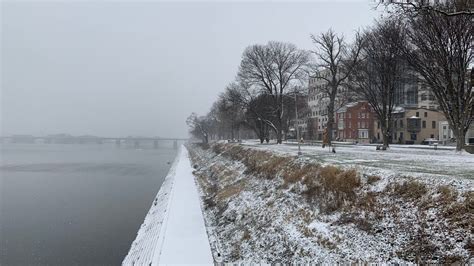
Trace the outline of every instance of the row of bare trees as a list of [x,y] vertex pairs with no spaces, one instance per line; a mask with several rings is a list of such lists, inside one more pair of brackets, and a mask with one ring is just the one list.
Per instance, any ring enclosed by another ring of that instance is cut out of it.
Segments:
[[[327,112],[328,116],[327,131],[331,133],[334,126],[334,114],[341,105],[340,99],[346,98],[341,93],[351,92],[361,99],[368,101],[375,113],[382,132],[384,146],[388,147],[390,137],[392,133],[392,116],[395,106],[395,91],[409,79],[416,77],[431,88],[457,140],[457,149],[462,150],[465,140],[465,136],[474,114],[471,74],[473,59],[473,24],[472,8],[462,1],[453,0],[429,5],[422,1],[408,4],[395,1],[388,1],[389,16],[376,22],[371,28],[357,33],[352,43],[347,42],[343,36],[331,30],[310,37],[316,47],[311,51],[304,51],[289,43],[271,42],[264,45],[257,44],[247,47],[243,54],[236,80],[229,84],[206,116],[198,117],[194,114],[188,118],[192,135],[203,137],[204,142],[211,138],[235,138],[234,131],[243,128],[253,131],[262,142],[272,134],[276,138],[277,143],[281,143],[289,129],[291,120],[295,121],[295,117],[304,118],[308,111],[304,95],[308,77],[312,76],[320,81],[320,88],[327,98]],[[301,112],[295,113],[295,103]],[[332,134],[328,134],[330,143]]]

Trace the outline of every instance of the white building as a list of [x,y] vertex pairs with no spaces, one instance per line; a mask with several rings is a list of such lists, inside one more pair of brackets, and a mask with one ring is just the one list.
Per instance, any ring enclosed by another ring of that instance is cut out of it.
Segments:
[[[313,121],[313,126],[316,132],[315,133],[316,139],[321,140],[324,132],[327,126],[328,120],[328,114],[329,96],[326,92],[327,81],[319,78],[310,77],[308,87],[308,106],[310,109],[309,119]],[[338,89],[336,101],[334,111],[334,121],[336,118],[336,112],[346,104],[357,99],[357,98],[354,94],[349,92],[346,88],[342,87]],[[334,122],[333,127],[333,139],[337,138],[337,126]]]
[[308,106],[310,110],[309,119],[313,120],[313,129],[315,130],[314,134],[316,139],[321,140],[323,132],[326,127],[328,119],[327,108],[329,101],[327,94],[324,91],[325,81],[310,76],[308,87]]

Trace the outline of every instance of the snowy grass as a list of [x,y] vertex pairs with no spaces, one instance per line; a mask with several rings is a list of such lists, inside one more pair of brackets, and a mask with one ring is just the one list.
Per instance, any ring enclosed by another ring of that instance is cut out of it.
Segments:
[[[377,151],[374,146],[366,145],[336,145],[336,153],[332,153],[327,147],[323,149],[321,146],[302,146],[303,157],[316,161],[322,164],[340,165],[346,167],[355,167],[368,170],[375,172],[386,172],[383,174],[401,174],[413,176],[450,177],[474,179],[474,154],[465,153],[458,153],[448,147],[448,149],[441,149],[435,150],[429,146],[423,145],[398,145],[394,144],[386,151]],[[286,155],[296,155],[298,151],[297,145],[293,144],[285,144],[281,145],[271,144],[260,144],[254,141],[245,141],[244,145],[261,150],[270,151],[277,154]]]
[[[204,207],[206,224],[211,235],[214,259],[219,262],[291,263],[324,262],[328,263],[367,262],[383,263],[428,262],[437,263],[468,262],[473,250],[473,211],[474,207],[472,179],[449,177],[444,178],[440,175],[423,178],[421,172],[416,178],[408,176],[406,171],[399,172],[395,169],[375,169],[362,168],[355,164],[331,164],[326,160],[309,156],[295,158],[292,151],[282,145],[246,146],[227,144],[213,144],[204,150],[196,146],[190,146],[191,159],[199,167],[194,173],[199,184]],[[351,160],[359,160],[353,152]]]

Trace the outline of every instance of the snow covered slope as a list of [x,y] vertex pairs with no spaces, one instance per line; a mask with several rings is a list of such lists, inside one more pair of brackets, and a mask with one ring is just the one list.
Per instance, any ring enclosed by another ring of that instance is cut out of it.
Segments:
[[201,210],[200,203],[194,180],[187,149],[182,146],[146,217],[128,254],[124,260],[122,265],[192,264],[213,264],[213,260]]

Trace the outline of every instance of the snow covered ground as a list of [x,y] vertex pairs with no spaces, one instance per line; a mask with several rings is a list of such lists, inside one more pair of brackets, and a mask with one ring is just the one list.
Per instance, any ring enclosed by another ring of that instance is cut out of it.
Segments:
[[[379,152],[372,146],[342,147],[338,146],[336,155],[318,146],[306,146],[302,148],[304,156],[295,159],[298,149],[294,145],[262,145],[248,140],[244,145],[232,144],[190,145],[189,150],[193,162],[199,166],[195,173],[203,203],[204,216],[214,257],[218,262],[231,263],[321,263],[325,264],[346,263],[451,263],[455,262],[474,263],[472,253],[474,236],[473,189],[473,156],[469,154],[457,154],[453,151],[433,151],[401,147]],[[356,178],[350,176],[351,170],[339,172],[332,165],[356,169]]]
[[187,148],[181,147],[179,152],[142,225],[138,232],[137,237],[133,243],[129,252],[122,265],[156,265],[179,264],[195,264],[208,265],[213,264],[213,260],[202,213],[200,203],[188,154]]
[[[371,174],[398,175],[408,175],[418,177],[449,177],[474,179],[474,154],[465,153],[456,153],[452,147],[446,147],[436,150],[432,147],[424,145],[393,145],[386,151],[376,150],[375,146],[363,145],[336,145],[336,153],[332,153],[329,148],[323,148],[320,146],[309,146],[303,145],[301,148],[303,156],[324,164],[329,164],[338,165],[346,167],[354,167]],[[256,141],[245,141],[243,144],[259,149],[268,150],[278,153],[296,155],[298,151],[297,144],[285,144],[281,145],[271,144],[261,144]]]

